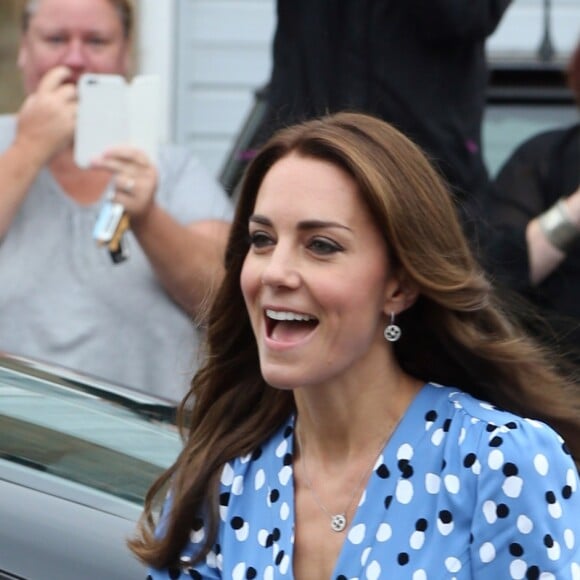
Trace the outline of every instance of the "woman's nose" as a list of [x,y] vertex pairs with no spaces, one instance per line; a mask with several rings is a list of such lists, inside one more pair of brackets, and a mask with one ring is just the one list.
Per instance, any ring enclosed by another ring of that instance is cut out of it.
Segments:
[[68,44],[62,60],[62,64],[73,69],[85,68],[87,64],[84,47],[82,41],[78,39],[72,39]]
[[296,288],[300,283],[301,278],[298,266],[298,261],[292,256],[291,252],[283,250],[282,248],[277,247],[270,255],[267,262],[264,267],[261,278],[262,284],[277,287],[281,287]]

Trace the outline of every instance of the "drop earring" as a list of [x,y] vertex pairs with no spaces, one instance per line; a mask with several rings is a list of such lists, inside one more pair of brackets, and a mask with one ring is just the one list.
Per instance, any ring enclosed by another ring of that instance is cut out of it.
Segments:
[[387,341],[391,342],[395,342],[399,340],[401,336],[402,332],[400,327],[395,323],[395,314],[391,311],[391,318],[390,322],[386,327],[384,331],[384,336]]

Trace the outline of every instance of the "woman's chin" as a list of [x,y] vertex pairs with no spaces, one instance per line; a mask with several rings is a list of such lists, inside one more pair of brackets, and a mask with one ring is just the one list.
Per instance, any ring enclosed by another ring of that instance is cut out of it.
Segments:
[[261,373],[266,383],[273,388],[281,390],[293,390],[297,388],[301,385],[301,381],[292,373],[291,369],[281,367],[277,365],[273,368],[270,364],[265,366],[262,366]]

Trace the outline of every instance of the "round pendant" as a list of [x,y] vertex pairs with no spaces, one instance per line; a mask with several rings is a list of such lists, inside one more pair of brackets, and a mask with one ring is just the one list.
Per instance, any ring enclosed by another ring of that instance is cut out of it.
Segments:
[[331,527],[333,531],[337,532],[341,532],[345,529],[347,521],[345,515],[341,514],[337,514],[332,516],[331,521]]
[[390,342],[395,342],[399,340],[401,336],[402,332],[399,326],[394,324],[390,324],[385,328],[384,333],[385,339]]

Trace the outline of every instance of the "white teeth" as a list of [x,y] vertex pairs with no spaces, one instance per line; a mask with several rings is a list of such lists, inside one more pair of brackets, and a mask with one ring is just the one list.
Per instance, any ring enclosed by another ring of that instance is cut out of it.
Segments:
[[284,311],[278,311],[267,309],[266,314],[267,317],[277,321],[312,321],[317,319],[309,315],[305,314],[299,314],[294,312]]

